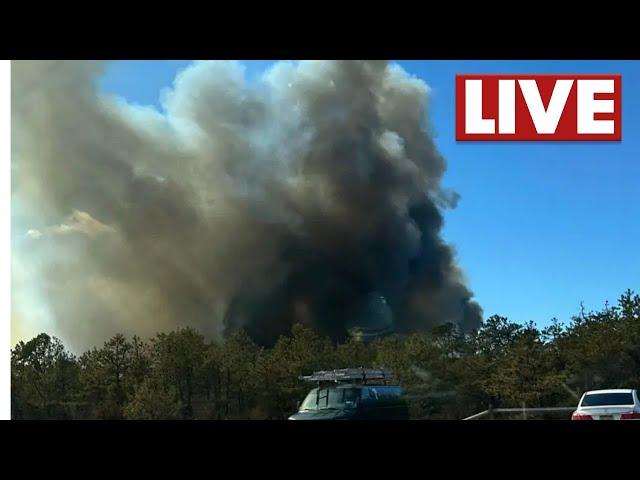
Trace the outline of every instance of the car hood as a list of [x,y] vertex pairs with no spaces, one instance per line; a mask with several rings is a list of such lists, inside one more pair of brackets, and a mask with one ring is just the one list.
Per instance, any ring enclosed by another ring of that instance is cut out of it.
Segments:
[[289,420],[333,420],[348,419],[353,417],[355,411],[348,409],[321,409],[321,410],[297,412],[289,417]]

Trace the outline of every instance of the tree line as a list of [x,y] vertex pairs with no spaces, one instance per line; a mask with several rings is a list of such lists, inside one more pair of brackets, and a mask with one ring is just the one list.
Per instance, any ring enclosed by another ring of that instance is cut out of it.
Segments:
[[499,407],[573,406],[583,391],[598,388],[640,388],[640,296],[629,290],[622,294],[614,306],[607,304],[599,311],[581,312],[564,326],[554,319],[547,327],[540,329],[534,323],[520,324],[498,315],[487,318],[476,332],[463,333],[451,324],[440,326],[427,333],[384,337],[367,344],[354,340],[338,344],[301,325],[295,326],[290,335],[281,337],[272,348],[259,347],[242,330],[220,343],[206,341],[205,337],[191,327],[159,334],[147,341],[117,334],[102,345],[77,356],[70,353],[59,339],[43,333],[28,341],[20,341],[11,352],[11,406],[13,419],[284,419],[293,412],[311,387],[297,378],[315,370],[351,367],[385,367],[391,369],[407,393],[412,418],[439,419],[458,419],[486,409],[488,405]]

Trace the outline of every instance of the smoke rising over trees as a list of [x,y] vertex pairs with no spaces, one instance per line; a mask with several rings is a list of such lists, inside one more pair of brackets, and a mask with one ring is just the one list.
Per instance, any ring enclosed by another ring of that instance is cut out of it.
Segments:
[[466,332],[478,326],[482,315],[459,271],[451,248],[440,238],[444,209],[458,198],[440,185],[446,166],[428,131],[428,85],[391,63],[358,61],[278,62],[256,83],[245,80],[242,64],[231,62],[197,62],[179,74],[163,98],[163,112],[99,93],[97,83],[104,66],[101,62],[16,61],[12,67],[12,145],[13,225],[24,227],[24,238],[15,244],[12,267],[15,296],[12,304],[14,326],[35,318],[81,351],[118,333],[147,336],[189,326],[213,340],[244,330],[257,345],[272,345],[295,324],[307,325],[335,340],[345,340],[347,328],[373,294],[385,299],[393,314],[393,330],[402,333],[426,331],[439,324],[454,323]]

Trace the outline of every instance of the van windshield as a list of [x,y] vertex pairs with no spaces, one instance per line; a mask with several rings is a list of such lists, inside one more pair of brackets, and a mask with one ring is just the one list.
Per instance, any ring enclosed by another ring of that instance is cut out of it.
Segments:
[[342,409],[355,408],[359,399],[360,390],[356,388],[344,388],[330,387],[328,388],[315,388],[309,393],[300,407],[300,411],[331,409]]

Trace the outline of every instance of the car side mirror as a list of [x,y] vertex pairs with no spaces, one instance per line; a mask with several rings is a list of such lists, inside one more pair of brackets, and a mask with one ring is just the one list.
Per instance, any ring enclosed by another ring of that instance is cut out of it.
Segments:
[[301,403],[302,402],[298,401],[296,403],[296,410],[300,410]]

